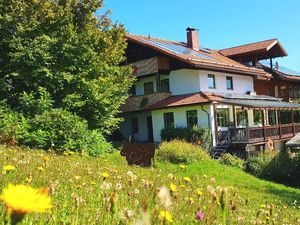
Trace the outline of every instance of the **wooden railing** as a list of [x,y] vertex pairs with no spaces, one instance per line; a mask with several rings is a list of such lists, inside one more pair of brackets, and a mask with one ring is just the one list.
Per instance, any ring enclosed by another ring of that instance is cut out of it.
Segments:
[[124,105],[121,106],[122,113],[123,112],[128,112],[141,110],[145,108],[162,100],[171,96],[171,93],[167,92],[155,92],[157,93],[153,93],[145,95],[136,96],[132,96],[128,98]]
[[274,140],[278,140],[290,138],[294,136],[295,134],[300,132],[300,124],[298,123],[293,123],[289,124],[285,124],[272,126],[257,127],[243,128],[230,128],[230,143],[253,143],[264,142],[270,139]]

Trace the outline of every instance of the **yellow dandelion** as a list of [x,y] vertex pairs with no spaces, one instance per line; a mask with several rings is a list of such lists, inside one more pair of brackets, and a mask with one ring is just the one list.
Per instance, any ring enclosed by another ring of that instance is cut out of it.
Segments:
[[184,177],[184,179],[183,177],[184,181],[189,182],[191,182],[191,178],[189,177]]
[[43,159],[46,164],[48,163],[49,159],[48,155],[47,157],[46,155]]
[[172,216],[168,211],[162,210],[164,211],[160,211],[160,216],[161,220],[166,221],[172,223],[173,221]]
[[110,176],[109,173],[105,172],[103,172],[102,175],[103,178],[108,178]]
[[200,189],[196,189],[196,193],[198,196],[202,196],[203,195],[203,191]]
[[3,166],[3,171],[7,171],[7,172],[16,170],[16,167],[12,165],[8,164],[10,165],[7,165]]
[[37,169],[41,172],[45,171],[43,170],[45,169],[41,166],[40,165]]
[[192,205],[194,203],[194,199],[191,197],[190,196],[189,201]]
[[188,167],[186,165],[182,164],[181,164],[178,166],[182,169],[186,169]]
[[43,188],[41,189],[35,189],[29,186],[23,185],[15,185],[9,184],[7,188],[3,189],[2,193],[0,196],[0,200],[5,201],[8,212],[19,214],[24,214],[32,212],[45,212],[49,210],[52,206],[51,199]]
[[171,183],[170,186],[170,190],[173,192],[177,192],[177,186],[175,184]]

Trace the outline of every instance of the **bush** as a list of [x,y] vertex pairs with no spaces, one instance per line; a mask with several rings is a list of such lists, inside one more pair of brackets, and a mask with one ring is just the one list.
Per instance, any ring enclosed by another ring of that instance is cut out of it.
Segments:
[[298,154],[294,154],[287,150],[283,150],[279,153],[278,153],[266,167],[264,173],[264,177],[271,180],[282,183],[294,186],[296,186],[300,187],[300,156],[298,152]]
[[101,133],[95,130],[89,130],[88,127],[87,122],[81,118],[67,111],[60,109],[53,109],[40,115],[36,115],[32,120],[31,130],[25,142],[25,143],[31,147],[46,149],[54,149],[57,151],[62,152],[67,150],[76,151],[81,153],[85,153],[96,156],[112,150],[112,146],[107,142]]
[[11,110],[9,107],[2,102],[1,104],[0,102],[0,142],[5,143],[14,143],[18,141],[23,139],[25,135],[26,136],[29,125],[26,119],[20,114]]
[[269,164],[272,159],[272,158],[270,155],[266,154],[261,154],[263,155],[249,157],[246,161],[245,164],[245,171],[257,177],[263,177],[264,175],[266,166]]
[[198,146],[179,140],[173,140],[169,142],[162,142],[156,152],[156,157],[161,160],[166,161],[177,164],[180,163],[186,163],[186,164],[197,161],[210,158],[207,152]]
[[161,136],[162,140],[167,141],[169,141],[177,139],[181,140],[185,140],[188,142],[195,144],[199,144],[202,148],[206,150],[210,150],[212,141],[211,132],[208,128],[204,128],[197,126],[192,127],[194,128],[182,128],[182,127],[163,129],[161,132]]
[[244,160],[238,157],[228,153],[225,153],[227,154],[223,154],[220,158],[219,161],[221,164],[230,166],[241,169],[244,169],[244,162],[245,164]]

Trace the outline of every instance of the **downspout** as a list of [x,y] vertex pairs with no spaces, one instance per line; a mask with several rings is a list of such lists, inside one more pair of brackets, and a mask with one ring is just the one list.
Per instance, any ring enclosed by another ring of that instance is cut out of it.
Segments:
[[210,128],[210,117],[209,112],[204,109],[203,106],[205,105],[201,105],[201,110],[207,114],[208,122],[208,128]]

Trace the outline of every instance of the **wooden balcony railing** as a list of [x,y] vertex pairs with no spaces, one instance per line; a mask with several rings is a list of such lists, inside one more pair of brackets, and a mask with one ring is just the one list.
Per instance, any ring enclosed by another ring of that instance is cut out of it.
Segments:
[[255,143],[264,142],[270,139],[275,140],[281,140],[293,137],[296,133],[300,132],[300,123],[290,123],[292,124],[287,124],[271,126],[258,127],[242,128],[230,128],[230,143]]
[[121,106],[122,113],[123,112],[127,112],[138,111],[144,109],[149,106],[156,103],[161,101],[171,96],[171,93],[167,92],[157,92],[155,93],[148,94],[146,95],[136,96],[132,96],[128,98],[124,105]]

